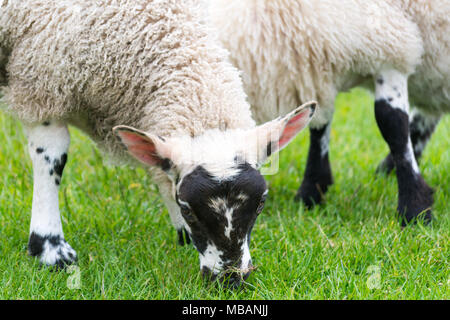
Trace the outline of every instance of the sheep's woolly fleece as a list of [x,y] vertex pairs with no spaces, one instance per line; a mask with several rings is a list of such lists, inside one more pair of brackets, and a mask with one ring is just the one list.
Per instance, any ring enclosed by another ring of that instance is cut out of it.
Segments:
[[417,73],[411,77],[410,90],[419,106],[440,112],[449,108],[450,88],[450,0],[384,0],[378,1],[356,0],[304,0],[300,1],[288,0],[209,0],[209,18],[223,44],[231,53],[231,62],[243,72],[243,82],[256,119],[261,123],[291,110],[304,101],[317,100],[321,107],[310,125],[320,127],[327,122],[333,110],[336,93],[346,90],[362,82],[368,77],[386,68],[394,68],[409,75],[417,69]]
[[8,83],[3,89],[8,109],[14,116],[25,122],[32,123],[52,119],[63,120],[82,128],[105,150],[120,155],[123,149],[113,135],[111,128],[120,124],[132,126],[162,136],[188,135],[197,136],[211,128],[227,129],[253,127],[254,123],[238,72],[227,60],[227,53],[210,34],[201,14],[206,12],[199,1],[191,0],[128,0],[69,1],[53,0],[3,0],[0,7],[0,74]]

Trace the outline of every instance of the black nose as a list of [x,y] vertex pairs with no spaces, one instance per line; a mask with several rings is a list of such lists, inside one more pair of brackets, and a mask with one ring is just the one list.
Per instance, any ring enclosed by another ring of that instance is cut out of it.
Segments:
[[231,272],[233,273],[227,273],[221,277],[219,281],[222,285],[228,289],[234,290],[239,288],[240,287],[243,280],[243,278],[241,274],[236,272]]
[[214,281],[217,277],[217,275],[213,273],[210,269],[206,267],[202,267],[201,272],[204,279],[210,281]]

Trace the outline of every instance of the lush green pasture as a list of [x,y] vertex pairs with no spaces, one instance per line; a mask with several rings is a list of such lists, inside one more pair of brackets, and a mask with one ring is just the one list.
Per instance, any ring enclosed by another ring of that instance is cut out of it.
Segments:
[[[4,114],[0,115],[0,298],[5,299],[388,299],[450,299],[450,213],[450,117],[443,120],[426,151],[420,165],[424,177],[435,189],[434,221],[431,226],[418,225],[401,229],[396,216],[396,182],[395,175],[376,177],[373,172],[388,150],[375,124],[372,96],[364,90],[358,89],[339,96],[332,134],[331,157],[335,181],[328,194],[326,203],[309,211],[293,200],[304,170],[308,145],[308,131],[303,132],[289,147],[282,151],[279,174],[268,177],[270,192],[266,208],[258,219],[252,235],[251,254],[257,268],[243,290],[231,292],[203,281],[199,272],[198,254],[192,246],[181,247],[177,245],[175,232],[170,223],[168,214],[157,194],[157,189],[143,170],[105,166],[96,148],[85,135],[72,128],[72,143],[60,193],[61,210],[66,238],[79,255],[78,268],[60,272],[53,272],[40,266],[26,251],[32,198],[32,170],[21,125]],[[81,281],[78,290],[76,280],[78,276]]]

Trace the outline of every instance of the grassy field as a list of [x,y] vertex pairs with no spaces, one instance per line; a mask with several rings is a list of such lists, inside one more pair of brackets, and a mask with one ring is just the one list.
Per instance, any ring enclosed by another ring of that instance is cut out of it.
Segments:
[[309,140],[307,130],[281,153],[280,170],[277,175],[266,177],[271,187],[266,207],[258,219],[252,234],[251,255],[257,268],[242,291],[231,291],[203,282],[199,272],[198,254],[192,246],[177,246],[175,230],[171,226],[167,211],[156,193],[157,189],[143,170],[105,166],[99,153],[86,136],[71,128],[72,143],[60,193],[61,208],[65,237],[79,255],[78,268],[60,272],[53,272],[40,266],[26,251],[32,199],[32,169],[21,125],[0,112],[0,299],[450,299],[450,214],[450,118],[446,117],[439,126],[419,165],[427,182],[435,188],[434,220],[431,226],[418,225],[401,229],[395,212],[397,203],[395,175],[375,177],[374,172],[379,161],[386,155],[387,148],[375,124],[372,96],[361,88],[339,96],[333,129],[330,154],[335,180],[327,196],[326,204],[308,210],[292,200],[302,179]]

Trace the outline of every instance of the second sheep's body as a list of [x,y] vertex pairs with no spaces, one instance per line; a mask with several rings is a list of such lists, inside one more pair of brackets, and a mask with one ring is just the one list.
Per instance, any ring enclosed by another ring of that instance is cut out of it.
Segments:
[[[374,78],[376,99],[375,114],[381,131],[392,152],[381,165],[379,169],[390,170],[396,165],[399,188],[399,211],[406,222],[425,212],[425,219],[431,219],[432,192],[421,177],[415,158],[419,158],[441,115],[450,111],[450,2],[445,0],[424,1],[394,0],[367,1],[363,0],[274,0],[250,1],[228,0],[209,0],[210,21],[224,46],[230,51],[232,63],[241,70],[245,89],[257,121],[265,121],[293,109],[303,101],[313,99],[319,102],[320,107],[310,126],[311,142],[306,170],[303,182],[296,196],[308,205],[320,202],[329,185],[333,182],[328,155],[329,137],[335,99],[338,92],[348,90],[370,78]],[[409,111],[408,90],[410,99],[417,110]]]

